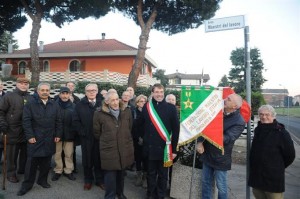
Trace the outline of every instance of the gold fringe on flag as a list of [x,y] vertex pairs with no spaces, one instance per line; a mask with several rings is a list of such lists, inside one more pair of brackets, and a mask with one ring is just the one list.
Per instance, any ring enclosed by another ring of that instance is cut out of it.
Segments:
[[170,161],[164,162],[164,165],[162,166],[167,167],[171,167],[173,165],[173,161],[172,160]]
[[205,138],[205,140],[206,140],[213,145],[222,151],[222,155],[224,155],[224,147],[221,146],[211,140],[211,139],[204,135],[201,136]]

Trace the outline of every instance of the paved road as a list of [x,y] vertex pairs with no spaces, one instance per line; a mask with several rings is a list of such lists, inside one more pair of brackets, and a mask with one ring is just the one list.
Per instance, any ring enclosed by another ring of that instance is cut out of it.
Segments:
[[[5,191],[2,190],[2,172],[0,175],[1,183],[0,181],[1,186],[0,193],[0,199],[3,194],[5,199],[14,199],[18,198],[27,199],[75,199],[73,198],[81,199],[85,198],[92,199],[99,199],[104,198],[104,194],[105,192],[98,187],[94,185],[90,191],[83,191],[83,170],[81,166],[81,152],[80,147],[77,147],[77,160],[79,160],[79,172],[76,176],[77,180],[73,181],[68,180],[66,177],[62,176],[59,180],[55,182],[51,181],[52,171],[48,178],[48,182],[53,186],[49,189],[45,189],[40,186],[36,184],[33,187],[28,193],[21,197],[19,197],[16,195],[19,189],[20,189],[21,183],[16,184],[7,182]],[[125,180],[125,195],[128,196],[128,199],[141,199],[145,198],[145,189],[140,187],[136,187],[133,185],[134,179],[134,172],[129,172]],[[24,175],[17,175],[22,180]]]
[[[34,186],[30,192],[21,197],[16,196],[16,194],[19,189],[21,184],[7,183],[7,189],[4,191],[0,188],[0,199],[4,198],[7,199],[14,199],[18,198],[27,199],[71,199],[76,198],[81,199],[85,198],[92,199],[100,199],[104,198],[104,191],[94,185],[90,191],[83,191],[83,178],[82,169],[80,169],[78,174],[75,176],[77,177],[76,181],[69,181],[66,177],[62,176],[58,181],[54,182],[51,181],[49,175],[49,183],[53,186],[49,189],[44,189],[36,184]],[[246,198],[246,166],[241,164],[232,164],[232,170],[228,172],[228,181],[229,199],[241,199]],[[286,186],[285,199],[300,199],[300,146],[295,144],[296,152],[296,159],[292,165],[286,170]],[[145,189],[133,186],[134,178],[134,173],[129,171],[125,181],[125,195],[130,199],[141,199],[145,198]],[[246,154],[245,147],[236,147],[233,149],[245,155]],[[80,152],[80,148],[77,146],[77,156],[79,160],[81,160]],[[186,197],[176,199],[188,199],[188,193],[186,193]],[[1,184],[2,186],[2,174],[0,174]],[[20,179],[22,179],[24,175],[19,175]],[[79,168],[81,168],[81,162],[79,162]],[[252,192],[250,197],[253,199]]]
[[293,139],[299,146],[300,144],[300,118],[277,115],[276,117],[279,122],[284,124],[286,128],[290,132]]

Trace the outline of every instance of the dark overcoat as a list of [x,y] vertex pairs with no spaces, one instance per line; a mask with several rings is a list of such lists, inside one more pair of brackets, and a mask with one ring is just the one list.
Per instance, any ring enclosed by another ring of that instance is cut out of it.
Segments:
[[94,134],[97,139],[99,139],[100,154],[101,164],[101,168],[105,170],[122,170],[129,166],[133,163],[134,159],[134,155],[133,142],[131,134],[132,124],[132,117],[130,108],[124,106],[120,102],[120,113],[118,119],[113,115],[111,114],[107,104],[103,103],[102,109],[95,112],[93,125],[94,127]]
[[205,140],[203,144],[204,144],[204,152],[201,156],[201,160],[206,164],[211,167],[217,170],[221,170],[224,171],[229,170],[231,169],[232,157],[232,150],[235,142],[239,137],[243,131],[245,127],[245,122],[240,113],[239,110],[236,111],[228,115],[224,115],[223,122],[223,136],[224,154],[222,154],[222,151],[207,141]]
[[34,98],[26,91],[22,91],[17,88],[12,92],[8,93],[1,98],[0,103],[0,123],[1,131],[6,133],[7,135],[7,143],[10,144],[14,144],[24,142],[26,142],[25,135],[22,126],[22,117],[24,104],[25,104],[32,100]]
[[250,152],[250,160],[249,185],[254,188],[262,190],[268,192],[276,193],[280,193],[285,191],[285,169],[294,161],[295,157],[295,150],[294,145],[289,133],[288,133],[283,124],[279,124],[275,119],[274,122],[269,124],[263,124],[259,122],[257,127],[255,128],[254,137],[252,142],[252,146]]
[[54,138],[57,137],[61,138],[62,132],[62,120],[59,105],[53,101],[49,98],[45,105],[40,98],[36,98],[25,105],[23,113],[23,126],[27,140],[34,138],[36,139],[36,143],[32,144],[28,143],[27,146],[27,155],[30,157],[45,157],[52,156],[55,152],[55,145]]
[[[95,142],[95,138],[93,132],[93,118],[95,110],[101,108],[101,99],[97,97],[95,106],[92,106],[89,102],[88,97],[83,97],[80,102],[76,104],[75,109],[72,120],[73,120],[73,127],[79,136],[80,141],[82,150],[82,162],[83,166],[92,167],[94,161],[93,159],[93,155],[95,144],[99,142]],[[98,146],[95,147],[99,148]]]
[[[144,132],[145,132],[143,141],[144,147],[144,155],[150,160],[164,160],[164,151],[166,143],[160,136],[154,125],[151,121],[147,108],[147,104],[145,104],[143,108],[141,117],[138,121],[139,125],[144,125]],[[176,153],[176,149],[178,141],[179,135],[179,122],[176,108],[173,104],[167,103],[164,99],[162,102],[158,102],[153,98],[152,100],[154,108],[165,126],[168,132],[172,134],[171,140],[172,150],[173,153]]]
[[73,103],[69,100],[66,102],[61,101],[59,97],[56,102],[59,104],[61,114],[62,118],[63,126],[63,131],[61,139],[61,141],[74,141],[75,137],[75,131],[72,125],[72,117],[74,113],[75,108],[75,104]]

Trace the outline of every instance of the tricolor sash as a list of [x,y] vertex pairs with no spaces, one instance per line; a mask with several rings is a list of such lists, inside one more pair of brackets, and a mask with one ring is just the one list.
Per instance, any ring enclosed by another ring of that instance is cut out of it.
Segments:
[[148,111],[151,121],[155,127],[155,128],[160,136],[166,143],[164,150],[164,167],[168,167],[172,166],[173,162],[172,150],[171,139],[171,133],[168,132],[160,117],[153,106],[152,100],[151,100],[147,103],[146,107]]

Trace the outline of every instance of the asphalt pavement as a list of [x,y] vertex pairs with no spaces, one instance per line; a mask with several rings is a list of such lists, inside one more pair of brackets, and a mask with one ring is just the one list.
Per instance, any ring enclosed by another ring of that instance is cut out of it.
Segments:
[[[77,156],[79,172],[76,176],[77,180],[71,181],[63,176],[57,181],[51,181],[52,171],[50,173],[48,182],[51,184],[51,188],[45,189],[36,184],[33,187],[28,193],[21,197],[16,195],[21,186],[21,182],[16,184],[8,182],[6,184],[6,190],[2,190],[2,172],[0,175],[1,182],[0,199],[4,198],[7,199],[14,199],[18,198],[29,199],[69,199],[78,198],[99,199],[104,198],[104,191],[94,185],[90,191],[83,191],[83,171],[81,165],[81,158],[80,147],[77,147]],[[246,198],[246,165],[240,164],[232,164],[232,170],[228,172],[228,181],[229,199],[242,199]],[[293,164],[286,169],[286,190],[284,194],[285,199],[300,199],[300,146],[295,143],[296,153],[296,158]],[[136,187],[133,185],[135,172],[127,172],[127,175],[125,179],[125,190],[124,192],[128,199],[144,199],[147,191],[141,187]],[[234,147],[239,152],[245,154],[245,147]],[[19,179],[22,181],[24,175],[18,175]],[[252,193],[251,188],[250,190],[251,198],[253,198]]]

